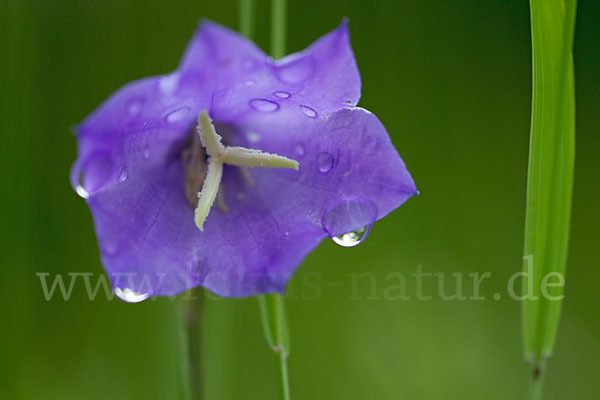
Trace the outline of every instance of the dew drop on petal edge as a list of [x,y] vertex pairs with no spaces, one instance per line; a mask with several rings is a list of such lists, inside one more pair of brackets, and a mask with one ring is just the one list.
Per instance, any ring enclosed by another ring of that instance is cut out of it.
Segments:
[[147,299],[150,297],[150,293],[140,293],[136,292],[131,289],[127,288],[121,289],[123,288],[116,287],[114,290],[114,294],[120,299],[125,302],[130,303],[138,303]]
[[77,185],[75,189],[76,193],[82,198],[84,199],[88,199],[89,197],[89,193],[85,189],[83,185],[83,174],[80,172],[78,172],[77,179]]
[[337,244],[343,247],[353,247],[363,242],[369,234],[371,226],[366,226],[356,230],[342,234],[342,235],[332,237],[332,240]]

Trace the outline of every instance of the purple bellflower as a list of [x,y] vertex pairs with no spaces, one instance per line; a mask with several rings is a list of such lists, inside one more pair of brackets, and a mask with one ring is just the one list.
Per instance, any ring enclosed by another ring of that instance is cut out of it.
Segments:
[[274,61],[241,35],[209,21],[202,22],[188,47],[177,70],[167,75],[142,79],[123,86],[77,127],[78,155],[71,172],[72,184],[91,209],[103,263],[117,296],[127,301],[140,301],[151,296],[173,295],[200,285],[221,296],[238,297],[282,291],[304,257],[326,237],[335,237],[373,224],[417,193],[416,186],[382,124],[370,111],[356,107],[361,93],[361,81],[351,46],[346,21],[303,51]]

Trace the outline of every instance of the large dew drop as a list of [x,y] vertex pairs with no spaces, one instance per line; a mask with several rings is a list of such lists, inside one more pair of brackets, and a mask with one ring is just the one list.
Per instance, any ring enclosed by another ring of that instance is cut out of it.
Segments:
[[[321,221],[323,228],[331,239],[337,244],[344,247],[352,247],[361,243],[368,235],[372,225],[377,219],[378,214],[377,205],[373,202],[364,198],[346,198],[332,205],[324,214]],[[362,227],[357,229],[355,227]]]
[[140,293],[136,292],[129,288],[123,288],[116,287],[114,290],[114,294],[120,299],[128,303],[138,303],[147,299],[150,297],[150,293]]
[[369,225],[350,232],[345,233],[341,235],[332,237],[332,240],[337,244],[343,247],[353,247],[359,244],[364,241],[370,232],[371,226]]

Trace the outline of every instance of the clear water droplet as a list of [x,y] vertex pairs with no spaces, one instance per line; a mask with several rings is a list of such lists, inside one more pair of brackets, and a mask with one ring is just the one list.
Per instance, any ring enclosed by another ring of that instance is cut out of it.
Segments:
[[283,91],[277,91],[273,93],[274,96],[280,99],[287,99],[291,97],[291,95],[289,92]]
[[333,167],[333,160],[334,162],[333,156],[329,153],[326,152],[322,152],[318,154],[317,159],[318,168],[321,173],[328,173]]
[[146,160],[150,158],[150,149],[148,145],[146,145],[143,151],[143,156]]
[[245,85],[248,86],[252,86],[256,84],[256,81],[252,79],[249,79],[245,81]]
[[87,160],[83,163],[83,167],[77,172],[75,186],[75,190],[78,195],[84,199],[88,199],[91,193],[103,187],[110,178],[113,165],[112,161],[109,155],[104,153],[96,153],[87,158]]
[[299,143],[297,143],[294,147],[295,151],[298,156],[303,156],[305,153],[305,148],[303,144]]
[[332,237],[332,240],[337,244],[343,247],[353,247],[359,244],[365,240],[368,235],[370,231],[371,226],[369,225],[350,232],[345,233],[341,235]]
[[315,110],[310,107],[302,105],[301,104],[300,108],[303,113],[310,118],[316,118],[318,114]]
[[[336,243],[341,244],[351,244],[357,240],[363,240],[371,226],[377,220],[378,214],[378,207],[374,202],[366,198],[342,198],[336,202],[331,204],[327,210],[323,213],[321,220],[322,227],[332,239],[337,237]],[[367,232],[363,231],[364,228],[357,229],[357,227],[367,227]]]
[[85,189],[83,186],[83,175],[80,170],[77,175],[77,185],[75,188],[76,193],[82,198],[84,199],[88,199],[89,198],[89,194]]
[[124,182],[127,180],[128,176],[128,171],[126,167],[122,167],[120,170],[119,174],[119,178],[120,182]]
[[117,286],[114,290],[115,295],[120,299],[126,302],[131,303],[138,303],[147,299],[150,297],[150,293],[140,293],[136,292],[129,288],[122,289]]
[[181,107],[170,112],[166,115],[165,120],[170,123],[174,123],[179,121],[186,117],[190,111],[191,110],[187,107]]
[[252,99],[249,104],[253,108],[258,111],[265,112],[274,112],[278,110],[280,106],[275,102],[269,100],[263,99]]

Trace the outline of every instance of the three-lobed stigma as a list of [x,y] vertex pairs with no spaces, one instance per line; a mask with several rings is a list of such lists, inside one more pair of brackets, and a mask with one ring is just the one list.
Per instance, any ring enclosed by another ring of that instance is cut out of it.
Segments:
[[208,155],[208,165],[201,191],[197,193],[198,201],[195,211],[195,224],[202,232],[204,228],[204,223],[219,192],[220,188],[224,164],[232,165],[245,168],[252,167],[285,168],[298,170],[298,162],[294,160],[275,154],[266,153],[259,150],[242,147],[229,147],[222,144],[222,138],[216,131],[207,111],[203,110],[199,115],[197,129],[200,140]]

